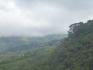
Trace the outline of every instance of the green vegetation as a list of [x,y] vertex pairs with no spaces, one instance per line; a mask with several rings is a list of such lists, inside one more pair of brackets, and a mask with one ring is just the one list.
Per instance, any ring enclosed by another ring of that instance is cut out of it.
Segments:
[[[73,24],[70,26],[70,30],[68,31],[69,33],[68,32],[68,37],[63,40],[65,41],[62,40],[60,40],[64,38],[59,38],[59,39],[54,36],[53,35],[53,39],[52,36],[49,36],[45,38],[47,39],[43,38],[45,39],[38,38],[38,40],[34,39],[32,41],[36,40],[34,41],[35,45],[38,41],[37,47],[33,47],[35,48],[31,50],[32,49],[26,50],[27,51],[23,54],[19,54],[21,55],[19,57],[18,52],[16,56],[4,56],[0,58],[0,69],[3,70],[93,70],[93,20],[89,20],[88,22],[84,23],[82,22]],[[26,40],[27,39],[22,39],[22,41],[24,41],[25,46],[30,45],[28,44],[33,45],[31,44],[32,42],[29,43],[28,39]],[[7,55],[6,53],[3,55]],[[8,53],[11,54],[11,53],[12,52]],[[18,41],[17,42],[20,44]],[[2,52],[1,54],[3,54]],[[21,47],[22,49],[22,46]]]
[[1,37],[0,40],[0,49],[1,47],[0,54],[0,70],[21,70],[19,69],[26,70],[33,70],[40,67],[38,67],[38,66],[47,61],[48,61],[48,59],[52,54],[54,51],[55,47],[61,43],[63,38],[67,36],[68,35],[46,35],[48,36],[40,37]]
[[57,48],[55,52],[51,58],[49,63],[48,64],[50,63],[49,67],[51,68],[48,70],[93,70],[93,20],[89,20],[87,23],[83,23],[83,22],[72,24],[70,27],[69,35],[68,38],[65,39],[63,44],[62,44],[58,47]]

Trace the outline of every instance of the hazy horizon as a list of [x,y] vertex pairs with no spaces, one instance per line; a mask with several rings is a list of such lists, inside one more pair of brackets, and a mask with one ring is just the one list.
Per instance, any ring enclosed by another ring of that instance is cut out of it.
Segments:
[[51,34],[58,34],[67,33],[68,29],[69,29],[69,25],[74,23],[82,21],[85,22],[89,19],[92,19],[93,17],[93,7],[92,9],[93,3],[92,5],[93,1],[91,0],[85,0],[87,1],[83,0],[0,0],[0,36],[41,36]]

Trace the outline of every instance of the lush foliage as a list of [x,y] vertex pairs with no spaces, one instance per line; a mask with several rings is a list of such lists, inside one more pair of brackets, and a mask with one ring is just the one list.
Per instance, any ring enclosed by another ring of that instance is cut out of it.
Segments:
[[93,20],[89,20],[87,23],[83,23],[83,22],[72,24],[70,27],[69,35],[68,38],[66,38],[63,44],[62,44],[58,47],[57,48],[55,52],[55,53],[50,60],[49,64],[50,63],[52,63],[48,66],[50,66],[50,69],[48,70],[93,70]]
[[40,65],[42,69],[42,65],[41,64],[46,62],[47,60],[48,62],[48,59],[52,54],[56,46],[60,44],[61,43],[63,38],[67,36],[65,35],[47,35],[49,36],[39,37],[1,37],[0,40],[0,70],[36,70],[36,69],[38,70],[40,67]]
[[[42,41],[39,40],[40,44],[43,43],[43,46],[38,48],[39,49],[34,49],[33,51],[29,51],[20,56],[13,56],[7,57],[7,60],[6,57],[1,59],[0,62],[0,69],[3,70],[93,70],[93,20],[89,20],[87,23],[83,23],[83,22],[73,24],[70,26],[70,30],[67,32],[69,32],[68,37],[64,39],[65,40],[61,42],[62,41],[59,39],[58,40],[53,38],[52,37],[52,41],[50,40],[51,38],[51,36],[46,38],[49,40],[47,45],[46,41],[47,41],[46,39]],[[50,47],[45,47],[45,46],[49,46]],[[58,47],[53,47],[53,46],[57,46]],[[28,42],[27,40],[26,45]],[[60,42],[57,41],[59,41],[60,40]]]

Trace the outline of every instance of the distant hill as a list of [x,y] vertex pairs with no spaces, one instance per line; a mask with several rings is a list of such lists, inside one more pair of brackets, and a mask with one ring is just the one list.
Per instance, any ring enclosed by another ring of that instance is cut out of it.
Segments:
[[35,48],[46,47],[52,47],[56,46],[59,41],[60,43],[60,39],[61,40],[68,35],[46,35],[48,36],[40,37],[0,37],[0,51],[1,53],[4,52],[2,53],[7,52],[5,53],[10,52],[17,52],[18,53],[23,51],[27,51]]

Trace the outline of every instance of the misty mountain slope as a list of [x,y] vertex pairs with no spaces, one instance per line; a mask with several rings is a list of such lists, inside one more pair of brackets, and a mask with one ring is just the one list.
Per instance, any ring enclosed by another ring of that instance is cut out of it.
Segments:
[[19,70],[21,68],[23,70],[33,69],[37,67],[34,66],[37,66],[41,64],[46,61],[48,61],[48,59],[51,55],[51,54],[54,50],[57,45],[59,45],[59,43],[63,41],[63,39],[68,35],[64,35],[65,34],[61,35],[49,35],[42,37],[1,37],[0,40],[0,48],[2,48],[4,49],[1,49],[0,54],[0,69],[3,70],[8,70],[6,69],[13,70]]
[[49,35],[42,37],[1,37],[0,40],[0,52],[22,52],[27,50],[27,51],[35,48],[46,47],[53,47],[59,44],[57,43],[61,41],[59,40],[61,40],[65,37],[67,36],[63,34],[64,35]]
[[2,48],[3,48],[3,50],[1,49],[0,54],[0,69],[3,70],[3,69],[5,70],[9,69],[10,70],[19,70],[21,68],[23,70],[28,70],[36,68],[35,66],[37,66],[41,64],[46,61],[48,61],[48,59],[51,55],[57,45],[59,45],[59,43],[63,41],[63,39],[68,35],[64,35],[64,34],[62,35],[49,35],[42,37],[31,37],[33,38],[29,37],[1,37],[0,40],[0,48]]
[[34,70],[93,70],[93,20],[90,20],[86,23],[77,23],[73,24],[70,26],[69,35],[64,41],[64,42],[59,44],[59,46],[54,49],[53,48],[53,52],[48,56],[48,59],[43,61],[43,58],[38,64],[38,60],[37,59],[37,63],[32,66],[29,70],[31,69]]
[[11,60],[7,59],[0,61],[0,66],[1,70],[3,69],[4,70],[8,70],[6,69],[13,70],[21,70],[19,69],[26,70],[93,70],[93,20],[89,20],[88,22],[84,23],[83,22],[72,24],[70,27],[69,34],[68,32],[68,37],[64,39],[65,40],[61,42],[61,39],[59,43],[56,43],[59,45],[55,45],[55,43],[53,44],[57,47],[47,47],[39,48],[33,51],[34,52],[29,52],[28,50],[28,52],[23,55],[25,56],[17,56],[12,59],[12,57],[9,57],[10,59]]

